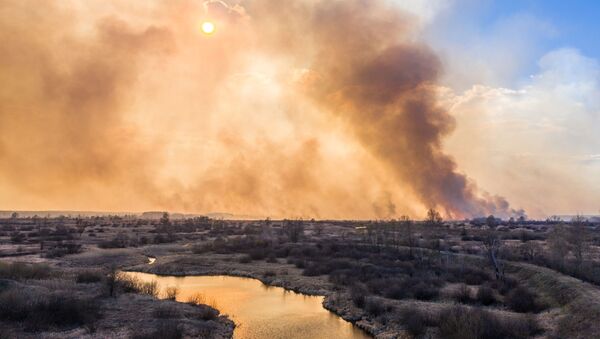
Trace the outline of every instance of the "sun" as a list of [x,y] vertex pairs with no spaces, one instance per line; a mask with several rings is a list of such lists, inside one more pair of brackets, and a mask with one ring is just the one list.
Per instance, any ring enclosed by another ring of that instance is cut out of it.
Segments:
[[214,23],[207,21],[205,22],[203,22],[201,27],[202,31],[206,34],[210,34],[214,33],[215,29],[215,27]]

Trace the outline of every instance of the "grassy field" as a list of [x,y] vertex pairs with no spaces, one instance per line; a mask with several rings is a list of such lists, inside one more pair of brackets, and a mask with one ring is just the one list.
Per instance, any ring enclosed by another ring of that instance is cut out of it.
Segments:
[[[324,306],[379,338],[415,337],[442,338],[591,338],[599,331],[597,323],[600,312],[598,225],[584,220],[567,223],[557,221],[501,221],[493,218],[460,222],[443,222],[434,218],[419,222],[406,219],[376,222],[310,221],[224,221],[205,218],[171,219],[165,214],[161,219],[142,219],[137,217],[33,218],[9,218],[0,220],[0,296],[2,303],[0,314],[4,335],[35,336],[40,333],[60,333],[61,337],[117,335],[127,337],[177,337],[199,335],[218,338],[231,336],[233,324],[208,306],[158,301],[152,287],[120,279],[115,271],[121,269],[172,275],[224,274],[257,278],[266,283],[309,294],[325,296]],[[157,258],[154,264],[148,265],[148,257]]]

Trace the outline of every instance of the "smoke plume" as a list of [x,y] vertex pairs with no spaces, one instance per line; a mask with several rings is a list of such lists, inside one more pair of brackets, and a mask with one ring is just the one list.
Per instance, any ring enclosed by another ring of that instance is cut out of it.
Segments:
[[436,84],[441,72],[441,63],[433,52],[426,46],[411,40],[407,30],[411,20],[378,1],[351,0],[320,2],[312,8],[308,16],[302,15],[303,24],[291,25],[300,28],[300,32],[286,32],[293,36],[309,35],[310,44],[315,48],[313,62],[305,73],[302,83],[308,95],[327,111],[340,117],[362,144],[378,159],[387,165],[396,179],[408,186],[425,206],[443,209],[448,216],[457,217],[494,214],[508,215],[510,206],[505,199],[477,191],[476,185],[457,169],[456,162],[442,150],[442,140],[454,129],[454,119],[437,102]]
[[[443,150],[443,139],[454,129],[454,120],[437,101],[437,84],[442,64],[429,48],[416,41],[411,28],[415,20],[382,1],[250,0],[231,4],[221,1],[140,3],[132,0],[114,4],[96,1],[72,3],[1,0],[0,7],[0,203],[8,208],[141,210],[164,209],[192,212],[224,211],[253,216],[344,218],[388,218],[404,214],[421,215],[426,208],[440,208],[449,218],[511,213],[505,199],[482,193]],[[216,33],[207,37],[198,28],[203,19],[215,22]]]

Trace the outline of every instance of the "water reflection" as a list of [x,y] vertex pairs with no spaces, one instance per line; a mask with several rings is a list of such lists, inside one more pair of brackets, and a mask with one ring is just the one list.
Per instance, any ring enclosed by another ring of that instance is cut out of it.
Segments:
[[201,293],[208,304],[212,304],[238,324],[234,333],[234,338],[243,339],[265,339],[340,338],[362,339],[369,338],[365,333],[322,307],[323,297],[309,296],[287,291],[282,288],[266,286],[259,281],[254,279],[224,276],[201,276],[173,277],[157,276],[151,274],[128,272],[132,275],[144,281],[157,281],[161,292],[170,286],[179,288],[178,301],[186,301],[196,294]]

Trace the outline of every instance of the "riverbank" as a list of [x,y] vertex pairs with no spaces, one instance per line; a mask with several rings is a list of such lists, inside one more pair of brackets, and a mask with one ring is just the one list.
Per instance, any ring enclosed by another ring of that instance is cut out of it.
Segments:
[[[246,261],[244,254],[217,254],[212,252],[195,254],[184,243],[136,248],[106,250],[97,249],[55,260],[45,261],[59,274],[38,282],[28,282],[24,289],[31,289],[31,283],[35,285],[36,290],[47,290],[57,294],[62,291],[83,297],[103,295],[103,283],[76,284],[76,275],[83,270],[95,269],[100,270],[115,266],[127,271],[134,271],[173,276],[202,275],[227,275],[257,279],[266,285],[280,287],[303,294],[323,296],[323,307],[353,324],[375,338],[410,338],[403,325],[391,319],[386,323],[373,319],[362,309],[355,306],[348,290],[335,286],[326,275],[305,276],[302,269],[284,259],[267,259]],[[511,263],[505,268],[540,293],[553,308],[536,316],[547,334],[554,332],[553,327],[560,323],[560,332],[568,337],[578,338],[577,333],[589,333],[596,330],[594,319],[600,309],[597,304],[598,288],[550,270],[527,264]],[[189,309],[189,305],[158,300],[147,296],[122,293],[115,298],[101,298],[100,309],[104,315],[90,327],[73,327],[42,332],[45,338],[97,338],[106,337],[127,338],[132,336],[136,328],[155,328],[165,320],[154,317],[163,307],[174,309],[183,330],[187,336],[196,336],[207,326],[203,321],[195,321],[194,311]],[[438,314],[453,303],[441,296],[439,300],[431,301],[376,299],[398,310],[405,308],[413,312],[426,312]],[[221,316],[211,324],[211,338],[232,338],[235,326],[232,321]],[[6,326],[10,334],[18,334],[26,338],[34,336],[17,328]],[[459,255],[463,260],[483,263],[480,257]],[[513,314],[502,309],[493,309],[496,313],[508,316]],[[153,264],[148,264],[148,255],[156,258]],[[435,338],[437,334],[428,328],[427,334]],[[585,312],[580,308],[582,304],[586,305]],[[591,292],[594,297],[586,298]]]
[[193,305],[166,300],[159,300],[156,294],[146,292],[140,293],[111,280],[110,267],[141,263],[146,257],[131,250],[98,250],[75,255],[59,260],[35,260],[43,263],[0,261],[0,338],[133,338],[138,339],[183,337],[189,338],[232,339],[235,323],[208,305]]
[[[411,337],[402,325],[391,320],[383,323],[371,318],[361,309],[355,306],[348,290],[337,287],[329,281],[326,275],[312,276],[304,276],[301,269],[281,259],[271,260],[254,260],[250,262],[243,260],[244,256],[239,254],[218,254],[212,253],[192,254],[188,251],[175,253],[164,252],[157,256],[156,262],[152,265],[136,265],[126,268],[129,270],[171,276],[204,275],[227,275],[257,279],[266,285],[280,287],[304,294],[324,296],[323,307],[354,324],[375,338],[396,338]],[[517,263],[509,263],[506,270],[517,275],[523,283],[538,291],[542,299],[550,308],[536,316],[544,333],[549,334],[558,330],[562,333],[577,337],[578,330],[595,328],[593,318],[578,310],[576,306],[581,304],[582,297],[557,302],[566,294],[575,296],[593,293],[595,297],[599,291],[596,287],[573,278],[564,276],[557,272],[532,265]],[[381,302],[398,309],[407,309],[430,314],[438,314],[454,302],[442,297],[442,300],[434,301],[400,300],[386,300]],[[460,254],[456,257],[473,264],[485,265],[484,259],[480,257]],[[492,308],[492,312],[511,318],[514,313],[502,308]],[[595,298],[586,302],[595,304],[590,309],[591,314],[597,314],[598,309]],[[450,286],[441,292],[450,295],[456,292]],[[550,287],[541,288],[540,275],[543,275],[543,283]],[[566,312],[577,317],[565,316]],[[557,324],[561,324],[561,329],[556,328]]]
[[[334,286],[326,275],[305,276],[302,269],[284,259],[274,259],[248,260],[244,254],[217,254],[213,252],[193,253],[191,246],[184,244],[170,244],[118,250],[99,250],[69,257],[60,265],[117,265],[124,270],[174,276],[197,275],[226,275],[251,278],[259,280],[266,285],[279,287],[305,294],[324,296],[323,306],[327,309],[360,328],[375,338],[396,338],[411,337],[407,332],[403,320],[397,317],[372,317],[363,309],[356,307],[347,288]],[[540,297],[550,308],[535,316],[544,334],[535,337],[542,338],[557,331],[570,337],[577,337],[580,329],[588,330],[595,327],[593,317],[577,308],[580,302],[563,301],[559,304],[556,300],[562,297],[554,293],[552,289],[558,290],[562,293],[574,296],[593,292],[597,295],[597,287],[566,277],[557,272],[531,265],[513,262],[507,265],[507,273],[515,274],[521,282],[537,291]],[[374,296],[369,297],[380,304],[397,310],[389,314],[400,315],[408,313],[428,314],[434,317],[455,304],[456,284],[449,284],[440,291],[439,299],[430,301],[410,299],[396,300]],[[470,255],[452,254],[457,260],[461,260],[465,265],[485,267],[486,263],[483,258]],[[519,315],[503,307],[489,307],[487,311],[506,319],[514,318]],[[434,327],[428,327],[425,332],[431,337],[439,336]],[[152,265],[148,265],[148,255],[157,259]],[[590,314],[597,314],[598,307],[594,304]],[[543,271],[543,280],[536,278]],[[576,287],[586,287],[578,292]],[[571,300],[584,300],[578,297]],[[550,287],[543,288],[542,283]]]
[[255,261],[248,263],[240,263],[242,256],[234,254],[211,254],[194,255],[174,254],[161,256],[151,265],[144,264],[127,267],[124,271],[133,271],[168,276],[212,276],[223,275],[250,278],[260,280],[264,285],[279,287],[298,293],[315,296],[324,296],[323,307],[351,323],[375,338],[398,338],[402,336],[404,331],[400,328],[390,331],[390,327],[367,318],[363,311],[353,305],[347,291],[338,289],[323,276],[315,276],[309,277],[302,275],[302,270],[279,259],[275,262]]

